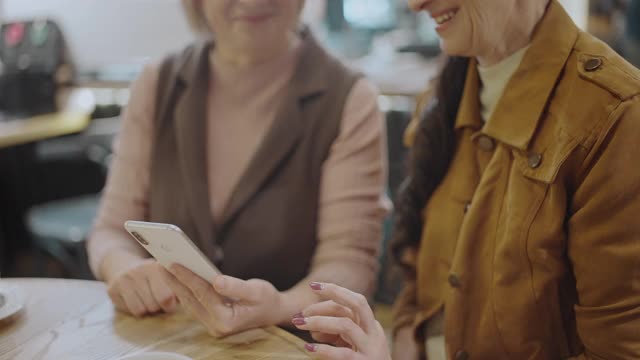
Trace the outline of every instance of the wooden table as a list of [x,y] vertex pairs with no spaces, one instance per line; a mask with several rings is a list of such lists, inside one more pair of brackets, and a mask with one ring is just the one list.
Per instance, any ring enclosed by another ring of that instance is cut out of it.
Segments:
[[78,112],[63,112],[59,113],[38,116],[27,119],[20,119],[4,122],[0,122],[0,148],[8,147],[37,141],[59,136],[80,132],[86,128],[89,122],[90,118],[89,114]]
[[39,360],[48,359],[81,360],[116,359],[125,355],[141,352],[163,351],[177,353],[196,359],[240,360],[259,359],[309,359],[304,350],[304,341],[279,328],[257,329],[220,340],[210,337],[202,326],[182,313],[138,319],[115,312],[109,300],[104,283],[87,281],[48,279],[1,279],[0,286],[17,286],[27,294],[27,307],[10,321],[0,322],[0,360]]
[[95,100],[91,91],[87,89],[81,89],[71,89],[61,92],[58,101],[61,111],[56,113],[37,116],[26,119],[18,119],[6,121],[0,121],[0,148],[2,148],[24,144],[46,139],[80,132],[86,128],[90,121],[90,116],[95,106]]

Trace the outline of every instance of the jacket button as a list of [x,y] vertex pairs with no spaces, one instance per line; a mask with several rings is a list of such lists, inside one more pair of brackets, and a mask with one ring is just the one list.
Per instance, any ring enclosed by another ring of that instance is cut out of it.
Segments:
[[591,58],[584,63],[584,70],[588,72],[592,72],[598,69],[602,66],[603,62],[600,58]]
[[542,162],[542,155],[540,154],[531,154],[528,159],[528,164],[530,168],[534,169],[539,168]]
[[460,288],[461,286],[461,281],[458,275],[454,273],[451,273],[448,278],[448,281],[451,287],[456,288]]
[[495,146],[495,144],[494,140],[489,137],[485,135],[478,137],[478,144],[481,149],[486,151],[490,151],[494,150]]
[[469,356],[467,352],[465,351],[458,351],[455,356],[455,360],[468,360],[469,358]]

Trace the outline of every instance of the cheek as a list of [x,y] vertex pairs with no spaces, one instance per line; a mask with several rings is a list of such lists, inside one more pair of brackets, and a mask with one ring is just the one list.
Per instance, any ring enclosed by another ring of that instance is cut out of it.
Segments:
[[[495,34],[494,27],[489,19],[484,12],[479,9],[469,6],[458,14],[459,18],[456,28],[451,34],[443,39],[442,43],[443,51],[450,55],[472,57],[477,56],[483,52],[486,45]],[[502,37],[502,34],[497,35]]]
[[290,30],[295,29],[298,23],[301,12],[298,3],[291,1],[285,5],[282,5],[280,9],[280,15],[277,20],[278,24],[276,26],[282,29]]
[[[470,21],[471,25],[470,42],[470,48],[473,52],[473,56],[489,51],[493,44],[499,43],[505,36],[505,28],[506,19],[511,16],[510,9],[508,5],[501,6],[495,1],[488,1],[486,6],[481,6],[475,3],[470,7]],[[498,17],[496,14],[500,14]]]
[[[280,15],[280,19],[283,23],[292,24],[296,24],[299,18],[302,13],[302,9],[304,6],[304,1],[298,0],[279,0],[274,4],[278,7],[278,12],[281,16]],[[316,0],[310,0],[313,1],[318,1]]]
[[229,5],[226,0],[199,0],[202,4],[201,10],[209,25],[209,26],[214,33],[223,33],[227,31],[230,25],[229,16]]
[[473,45],[474,29],[474,24],[471,18],[467,12],[461,10],[457,15],[454,26],[441,36],[441,47],[444,53],[451,56],[469,56]]

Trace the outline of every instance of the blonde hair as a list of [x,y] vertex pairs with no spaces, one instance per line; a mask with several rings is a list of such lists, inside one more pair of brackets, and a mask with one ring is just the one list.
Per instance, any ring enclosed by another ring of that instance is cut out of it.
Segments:
[[[208,1],[206,0],[182,0],[182,3],[185,14],[189,24],[193,30],[197,33],[206,34],[211,35],[211,30],[207,21],[200,10],[196,5],[196,2]],[[305,5],[306,0],[299,0],[300,2],[299,17]]]

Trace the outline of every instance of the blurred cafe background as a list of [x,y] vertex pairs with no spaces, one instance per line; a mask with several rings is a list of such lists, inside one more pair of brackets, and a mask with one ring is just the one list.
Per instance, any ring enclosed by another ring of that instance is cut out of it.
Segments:
[[[0,269],[2,277],[44,277],[91,278],[86,261],[84,242],[92,223],[109,168],[112,141],[120,126],[119,116],[129,97],[128,87],[145,63],[186,45],[194,36],[183,17],[174,15],[180,12],[180,0],[0,0],[0,19],[3,23],[0,48]],[[387,119],[390,169],[387,190],[392,197],[402,178],[405,153],[402,144],[402,134],[411,116],[416,100],[438,68],[439,58],[438,41],[431,18],[409,12],[405,0],[308,0],[303,19],[316,35],[337,56],[372,79],[380,89],[379,104]],[[581,28],[598,36],[638,66],[640,62],[640,6],[638,0],[565,0],[564,4]],[[384,253],[381,259],[384,276],[380,278],[378,302],[390,302],[400,283]],[[385,241],[388,241],[390,225],[387,219]]]

